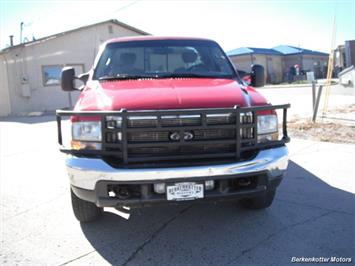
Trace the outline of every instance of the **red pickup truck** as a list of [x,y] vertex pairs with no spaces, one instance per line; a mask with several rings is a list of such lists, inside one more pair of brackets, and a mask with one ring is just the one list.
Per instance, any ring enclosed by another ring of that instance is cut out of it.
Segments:
[[[288,151],[285,145],[288,141],[286,119],[288,104],[275,106],[268,103],[264,97],[252,87],[264,86],[264,67],[255,64],[250,74],[250,85],[241,78],[220,46],[214,41],[206,39],[144,36],[114,39],[103,44],[90,71],[77,77],[72,67],[62,69],[61,83],[63,91],[82,90],[74,110],[57,110],[58,138],[61,151],[67,154],[66,164],[70,179],[72,203],[75,216],[81,223],[95,220],[101,215],[104,207],[136,207],[161,203],[178,203],[196,201],[240,200],[244,207],[256,209],[269,207],[288,165]],[[63,144],[63,120],[71,122],[71,139],[69,147]],[[85,84],[79,88],[74,87],[74,79],[81,79]],[[277,113],[283,118],[279,124]]]

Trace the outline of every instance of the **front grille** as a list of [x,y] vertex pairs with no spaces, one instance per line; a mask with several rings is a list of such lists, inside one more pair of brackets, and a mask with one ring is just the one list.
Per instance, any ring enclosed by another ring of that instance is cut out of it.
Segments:
[[[139,132],[131,132],[127,134],[127,140],[130,142],[163,142],[174,141],[170,137],[175,131],[144,131],[143,129]],[[200,140],[205,140],[226,139],[231,139],[235,138],[235,129],[210,129],[204,130],[198,129],[196,130],[187,131],[192,134],[195,141]],[[107,142],[114,143],[118,141],[115,133],[110,133],[107,137]],[[243,129],[241,134],[244,136],[252,136],[252,130],[248,129]]]
[[233,145],[226,145],[222,144],[218,145],[219,144],[210,145],[197,145],[192,147],[190,146],[168,147],[148,147],[132,148],[127,150],[130,155],[144,155],[148,156],[165,155],[185,155],[188,157],[189,154],[193,155],[201,153],[218,153],[222,151],[227,152],[231,152],[235,149]]
[[[209,157],[215,155],[217,156],[222,155],[234,154],[237,148],[235,142],[237,133],[236,120],[238,115],[228,112],[223,113],[200,113],[194,114],[149,116],[145,115],[126,115],[127,128],[126,133],[127,146],[126,151],[127,157],[133,160],[139,160],[144,157],[148,160],[154,160],[158,157],[159,160],[164,160],[170,157],[185,156],[187,160],[190,155],[195,156],[200,154]],[[106,134],[107,151],[121,153],[123,148],[120,144],[123,143],[121,130],[123,125],[119,117],[110,116],[105,120],[106,129],[111,131]],[[241,140],[255,140],[255,119],[252,112],[246,112],[239,115],[239,125],[243,126],[239,130],[239,136]],[[251,142],[244,142],[241,146],[248,146]]]
[[[182,162],[193,165],[213,160],[227,160],[236,161],[250,158],[251,153],[264,148],[280,146],[288,141],[286,126],[286,117],[288,105],[266,106],[239,108],[197,109],[145,111],[89,112],[57,111],[57,118],[59,133],[59,141],[61,145],[61,116],[67,116],[74,115],[80,117],[92,116],[101,118],[102,132],[102,150],[78,150],[61,149],[61,151],[73,154],[101,156],[115,162],[116,165],[125,165],[141,163]],[[257,115],[266,113],[270,114],[274,110],[283,108],[283,136],[281,140],[270,141],[266,143],[258,143],[257,126]]]
[[127,140],[130,142],[154,142],[169,141],[169,132],[167,131],[149,132],[151,131],[144,132],[146,131],[141,131],[143,132],[132,132],[127,134]]
[[[202,121],[201,115],[167,115],[165,116],[161,116],[160,120],[160,124],[162,127],[183,126],[196,126],[201,125]],[[127,116],[127,128],[134,128],[157,127],[158,125],[158,116]],[[235,123],[235,116],[228,114],[211,114],[206,117],[206,122],[208,125],[212,125],[231,124]],[[106,123],[111,126],[113,121],[118,118],[110,117],[110,120]],[[250,115],[243,117],[243,122],[247,122],[246,117],[250,119]]]

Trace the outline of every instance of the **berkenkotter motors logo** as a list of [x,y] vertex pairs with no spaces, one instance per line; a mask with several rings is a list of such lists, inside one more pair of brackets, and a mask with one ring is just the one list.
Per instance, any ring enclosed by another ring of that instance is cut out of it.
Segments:
[[291,260],[292,263],[352,263],[352,258],[350,257],[338,257],[332,256],[334,257],[292,257]]

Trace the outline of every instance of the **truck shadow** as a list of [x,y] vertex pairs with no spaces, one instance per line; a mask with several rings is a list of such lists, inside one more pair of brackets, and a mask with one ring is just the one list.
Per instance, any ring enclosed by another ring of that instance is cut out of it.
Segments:
[[275,200],[271,208],[264,210],[244,210],[237,202],[226,202],[214,204],[191,204],[175,206],[162,206],[131,210],[131,216],[128,220],[110,213],[105,213],[103,217],[99,222],[90,224],[81,224],[82,231],[97,253],[112,265],[125,265],[131,263],[137,265],[223,265],[241,263],[241,264],[282,265],[290,262],[292,257],[313,256],[322,256],[327,257],[334,256],[351,257],[353,253],[354,194],[332,187],[294,162],[290,161],[288,172],[280,186]]

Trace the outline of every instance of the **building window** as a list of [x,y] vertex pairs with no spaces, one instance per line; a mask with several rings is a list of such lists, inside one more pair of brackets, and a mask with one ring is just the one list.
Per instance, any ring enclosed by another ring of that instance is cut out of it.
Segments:
[[[75,64],[55,65],[46,65],[42,66],[42,70],[43,86],[56,86],[60,85],[61,73],[62,70],[64,66],[69,66],[74,68],[75,70],[75,75],[77,76],[85,72],[84,64],[76,63]],[[80,82],[79,83],[76,79],[74,84],[79,86]]]
[[60,84],[60,79],[61,71],[63,67],[62,65],[44,65],[46,66],[42,66],[42,71],[43,85],[46,86],[56,86]]

